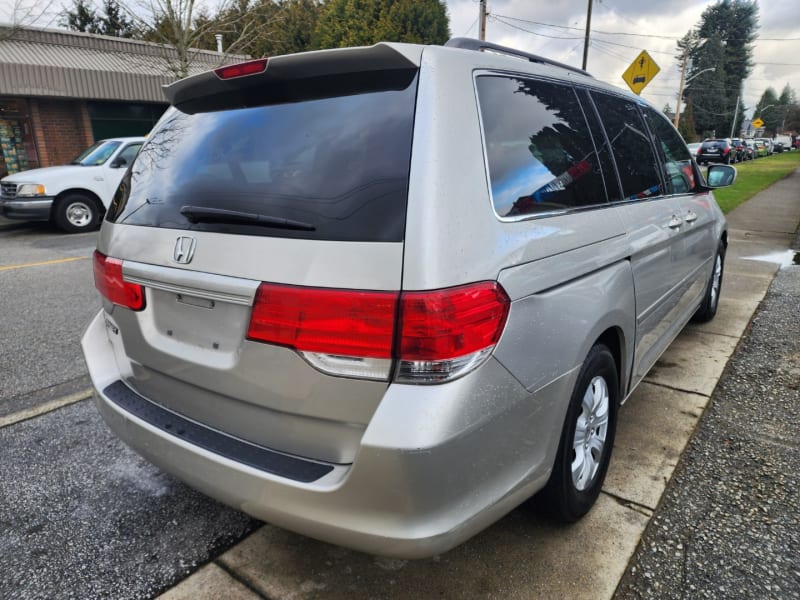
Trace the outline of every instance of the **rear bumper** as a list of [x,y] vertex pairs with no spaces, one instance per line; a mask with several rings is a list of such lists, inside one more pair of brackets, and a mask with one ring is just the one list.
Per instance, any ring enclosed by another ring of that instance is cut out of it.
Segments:
[[[304,482],[290,472],[280,475],[230,452],[216,450],[142,412],[111,396],[123,386],[106,329],[103,311],[88,326],[82,344],[92,378],[98,410],[113,432],[148,460],[206,494],[255,517],[308,536],[369,553],[405,558],[421,558],[444,552],[473,536],[539,490],[546,483],[557,447],[564,412],[553,410],[553,397],[569,398],[570,373],[531,396],[497,361],[490,360],[474,373],[486,382],[481,388],[464,381],[472,375],[443,386],[413,386],[391,385],[362,438],[356,458],[352,464],[331,464],[292,456],[288,459],[322,468]],[[463,398],[468,388],[472,396],[487,394],[485,398]],[[265,453],[286,454],[262,448]]]
[[0,214],[9,219],[14,219],[34,221],[44,221],[49,220],[52,206],[54,198],[50,197],[30,199],[6,199],[0,198]]

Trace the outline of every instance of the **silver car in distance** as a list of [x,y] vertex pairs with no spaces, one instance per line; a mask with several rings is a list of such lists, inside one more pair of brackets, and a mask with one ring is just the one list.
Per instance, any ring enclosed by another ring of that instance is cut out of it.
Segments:
[[101,228],[93,269],[104,304],[82,339],[100,414],[119,437],[149,460],[200,491],[263,520],[315,538],[375,554],[414,558],[443,552],[471,537],[538,492],[557,520],[574,521],[589,511],[600,491],[610,459],[620,406],[691,317],[710,320],[717,310],[727,238],[726,224],[710,189],[734,180],[733,167],[712,166],[706,181],[677,132],[659,110],[572,67],[477,40],[455,39],[443,47],[388,43],[254,60],[181,80],[165,88],[171,107],[152,131],[120,186]]

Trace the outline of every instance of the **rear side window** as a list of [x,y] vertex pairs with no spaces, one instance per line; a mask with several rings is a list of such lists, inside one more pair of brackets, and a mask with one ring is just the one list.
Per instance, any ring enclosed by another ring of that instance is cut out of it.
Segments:
[[646,198],[663,194],[661,179],[649,136],[642,117],[636,104],[623,98],[593,91],[591,95],[601,116],[616,162],[625,199],[633,200]]
[[477,86],[494,208],[500,217],[509,217],[605,204],[607,200],[600,164],[582,108],[572,87],[544,81],[507,76],[484,75],[477,78]]
[[690,153],[683,140],[668,120],[661,114],[649,107],[644,107],[643,112],[656,142],[664,156],[663,171],[668,187],[668,193],[675,194],[684,194],[693,192],[696,188],[696,179]]
[[278,104],[269,104],[269,96],[262,99],[263,105],[188,114],[173,107],[168,110],[141,149],[107,216],[110,221],[135,225],[227,233],[326,240],[395,242],[403,240],[416,92],[416,72],[408,72],[399,86],[395,76],[385,90],[377,89],[375,82],[368,82],[363,93],[350,89],[337,97],[333,81],[326,86],[326,97],[292,97],[283,89]]

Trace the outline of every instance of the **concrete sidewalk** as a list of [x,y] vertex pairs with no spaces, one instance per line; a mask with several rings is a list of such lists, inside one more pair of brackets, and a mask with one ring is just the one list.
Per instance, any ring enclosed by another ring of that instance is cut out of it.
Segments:
[[429,560],[408,561],[379,558],[336,547],[266,525],[162,596],[171,600],[183,598],[469,598],[611,598],[656,510],[674,470],[734,350],[793,241],[800,219],[800,169],[729,214],[729,247],[719,312],[713,322],[700,326],[690,325],[675,341],[621,411],[613,459],[604,490],[591,514],[572,526],[556,526],[522,507],[453,551]]

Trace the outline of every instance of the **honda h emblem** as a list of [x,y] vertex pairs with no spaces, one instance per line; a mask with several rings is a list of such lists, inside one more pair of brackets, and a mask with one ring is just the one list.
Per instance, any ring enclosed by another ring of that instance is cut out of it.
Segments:
[[175,262],[182,264],[187,264],[191,262],[195,251],[196,243],[195,237],[187,236],[179,236],[176,241],[173,258]]

